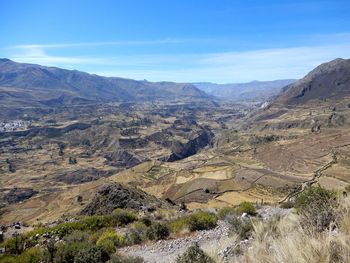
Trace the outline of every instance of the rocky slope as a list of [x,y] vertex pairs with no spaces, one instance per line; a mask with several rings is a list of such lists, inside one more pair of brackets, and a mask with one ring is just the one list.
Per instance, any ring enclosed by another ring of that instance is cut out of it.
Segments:
[[324,63],[317,67],[300,80],[286,87],[282,93],[280,94],[275,103],[279,103],[288,106],[307,103],[312,100],[340,99],[350,95],[350,59],[343,59],[340,58]]

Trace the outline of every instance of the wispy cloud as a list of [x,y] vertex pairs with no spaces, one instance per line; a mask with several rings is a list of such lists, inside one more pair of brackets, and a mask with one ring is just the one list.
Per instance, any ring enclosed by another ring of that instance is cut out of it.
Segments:
[[9,48],[22,49],[31,49],[33,48],[46,49],[73,48],[88,47],[114,46],[135,46],[158,45],[176,44],[191,43],[196,43],[206,41],[210,41],[212,42],[217,40],[208,39],[184,38],[162,38],[164,39],[138,40],[127,40],[113,41],[91,42],[69,43],[42,44],[25,44],[15,45]]
[[[162,80],[167,80],[187,82],[202,81],[209,81],[222,83],[227,82],[241,82],[255,80],[267,80],[287,78],[299,78],[321,63],[340,57],[350,58],[350,41],[345,41],[341,44],[316,45],[281,48],[261,49],[233,52],[229,52],[178,54],[165,53],[161,54],[146,54],[116,55],[107,57],[99,56],[69,56],[56,54],[65,54],[64,49],[75,47],[92,47],[112,45],[145,45],[167,43],[174,43],[186,40],[164,39],[164,40],[108,42],[38,45],[18,45],[13,47],[14,53],[9,58],[19,62],[34,63],[51,66],[73,68],[107,76],[117,76],[138,79],[145,79],[157,81]],[[61,52],[50,52],[54,49]],[[346,39],[349,34],[345,34]]]

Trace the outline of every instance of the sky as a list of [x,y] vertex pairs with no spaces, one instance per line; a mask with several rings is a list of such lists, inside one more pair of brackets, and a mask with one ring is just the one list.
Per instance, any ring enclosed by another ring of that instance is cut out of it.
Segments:
[[350,58],[350,0],[343,0],[247,0],[241,1],[229,0],[65,0],[2,0],[0,4],[0,57],[9,58],[18,62],[32,63],[78,70],[106,76],[114,76],[154,81],[201,82],[229,83],[292,78],[300,78],[319,64],[339,57]]

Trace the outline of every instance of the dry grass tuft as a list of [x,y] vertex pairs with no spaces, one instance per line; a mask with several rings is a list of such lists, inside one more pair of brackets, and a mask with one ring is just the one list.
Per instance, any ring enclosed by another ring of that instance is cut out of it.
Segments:
[[247,249],[243,255],[236,258],[235,262],[260,263],[345,263],[350,262],[350,198],[340,200],[339,208],[336,209],[337,217],[341,218],[341,222],[340,227],[332,230],[328,230],[321,232],[315,231],[311,232],[305,230],[302,226],[301,218],[297,214],[292,214],[284,218],[274,218],[268,222],[254,222],[254,238],[249,249]]

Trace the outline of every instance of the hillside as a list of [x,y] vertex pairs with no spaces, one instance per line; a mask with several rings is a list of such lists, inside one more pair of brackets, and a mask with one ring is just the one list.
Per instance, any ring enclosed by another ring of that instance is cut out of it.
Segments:
[[313,100],[340,99],[350,95],[350,59],[343,59],[339,58],[328,62],[324,63],[317,67],[300,80],[286,87],[276,100],[276,102],[286,106],[298,105],[307,103]]
[[53,67],[47,67],[33,64],[17,63],[8,59],[0,59],[0,102],[2,106],[12,107],[35,106],[56,106],[68,104],[84,104],[94,102],[119,101],[119,102],[136,101],[175,100],[179,99],[184,100],[208,99],[209,97],[206,93],[197,89],[194,85],[183,83],[138,81],[127,79],[112,77],[104,77],[74,70],[69,70]]

